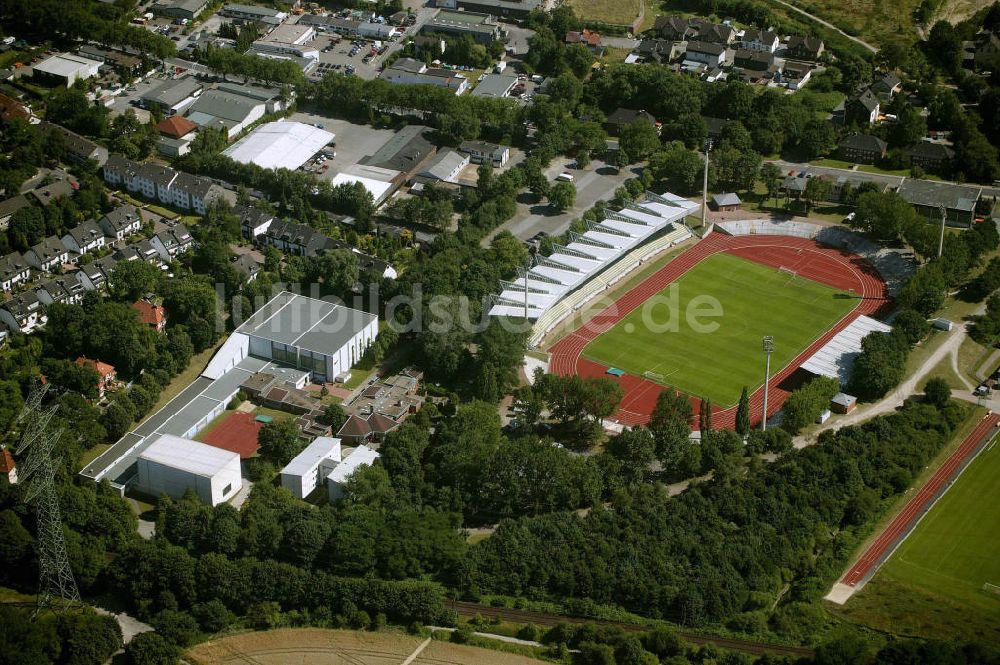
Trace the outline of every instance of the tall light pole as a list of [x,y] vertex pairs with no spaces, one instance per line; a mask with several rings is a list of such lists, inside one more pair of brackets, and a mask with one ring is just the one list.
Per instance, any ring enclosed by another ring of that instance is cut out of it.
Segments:
[[938,258],[941,258],[943,251],[943,246],[947,216],[947,208],[943,205],[939,207],[941,214],[941,227],[940,232],[938,254],[937,253]]
[[705,146],[705,158],[704,163],[703,186],[702,217],[701,215],[702,233],[704,238],[707,214],[707,191],[709,160],[709,153],[712,147],[712,139],[707,139]]
[[762,342],[762,347],[766,357],[765,377],[763,403],[762,422],[762,431],[766,430],[767,409],[768,401],[768,391],[770,363],[770,356],[774,349],[774,343],[773,336],[768,335],[763,337]]

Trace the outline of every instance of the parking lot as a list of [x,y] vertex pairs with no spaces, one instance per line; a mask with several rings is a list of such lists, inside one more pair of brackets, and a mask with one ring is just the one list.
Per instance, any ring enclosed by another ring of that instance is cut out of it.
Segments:
[[345,120],[331,118],[311,113],[297,112],[291,116],[290,120],[314,125],[321,124],[325,130],[335,134],[336,148],[335,146],[336,157],[326,160],[329,166],[325,172],[317,174],[322,179],[330,180],[338,173],[365,157],[373,154],[395,134],[392,130],[376,129],[369,126],[353,124]]

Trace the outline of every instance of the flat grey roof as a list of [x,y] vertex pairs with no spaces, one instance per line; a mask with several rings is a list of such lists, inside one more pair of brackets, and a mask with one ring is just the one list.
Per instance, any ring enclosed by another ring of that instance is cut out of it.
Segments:
[[517,82],[517,76],[498,74],[487,74],[483,80],[476,86],[470,95],[481,97],[501,98],[505,96]]
[[339,351],[347,341],[377,319],[376,315],[339,305],[286,292],[281,292],[238,328],[237,332],[325,355],[332,355]]

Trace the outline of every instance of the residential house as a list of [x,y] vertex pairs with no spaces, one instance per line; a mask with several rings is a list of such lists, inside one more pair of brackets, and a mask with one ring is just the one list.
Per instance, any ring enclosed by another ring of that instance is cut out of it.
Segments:
[[610,136],[619,136],[623,128],[631,123],[639,121],[647,123],[658,129],[658,124],[655,117],[644,110],[636,110],[620,107],[608,116],[603,126]]
[[116,251],[114,256],[116,260],[120,262],[125,261],[139,260],[157,266],[162,266],[163,260],[157,248],[147,238],[120,248]]
[[163,262],[169,262],[178,256],[190,251],[193,247],[194,240],[187,228],[181,224],[176,224],[170,228],[155,235],[148,241]]
[[812,64],[806,62],[791,60],[786,60],[780,77],[775,78],[784,84],[791,90],[796,90],[802,87],[809,81],[812,72],[814,68]]
[[951,165],[955,154],[953,149],[944,144],[927,141],[922,141],[911,146],[907,150],[912,165],[916,165],[928,171],[939,172],[947,171]]
[[819,59],[823,52],[825,47],[823,42],[820,38],[811,36],[802,36],[794,35],[789,38],[787,45],[788,55],[792,57],[806,60],[815,61]]
[[262,245],[274,247],[282,251],[301,256],[310,257],[317,256],[330,249],[335,247],[331,239],[318,231],[306,225],[286,221],[274,220],[265,233],[257,237],[257,242]]
[[23,208],[29,207],[32,205],[26,196],[19,194],[0,202],[0,231],[5,230],[9,227],[10,220],[15,212]]
[[940,224],[942,207],[947,213],[947,225],[962,228],[970,228],[974,222],[976,206],[982,195],[982,187],[974,185],[964,185],[910,178],[906,178],[898,188],[898,194],[913,206],[917,212],[931,222]]
[[68,262],[69,258],[69,251],[57,236],[50,236],[30,248],[24,255],[24,259],[31,267],[44,272],[54,272],[60,266]]
[[165,308],[161,305],[155,304],[145,299],[132,303],[132,308],[138,312],[141,322],[150,327],[159,333],[165,329],[167,321],[167,314]]
[[504,166],[509,159],[510,155],[509,147],[480,141],[464,141],[459,145],[459,150],[469,154],[471,163],[479,164],[489,161],[496,168]]
[[765,72],[769,70],[774,66],[775,60],[774,56],[769,52],[756,50],[738,49],[734,55],[734,62],[735,66],[754,71],[761,72]]
[[730,26],[723,24],[718,24],[698,18],[694,18],[689,21],[695,31],[691,39],[702,42],[727,46],[733,42],[736,36],[736,31]]
[[49,183],[38,187],[28,192],[28,195],[36,200],[42,207],[48,207],[54,201],[63,198],[69,198],[75,195],[79,186],[76,181],[67,175],[65,175]]
[[35,294],[43,304],[50,305],[55,303],[72,305],[81,303],[86,288],[76,273],[69,273],[44,283],[35,290]]
[[894,95],[902,90],[902,85],[900,79],[890,72],[874,83],[870,86],[870,90],[879,97],[885,99],[891,99]]
[[115,70],[129,79],[141,75],[142,63],[140,58],[120,51],[104,49],[92,44],[85,44],[78,49],[78,54],[82,57],[104,63],[106,67],[101,69],[111,69]]
[[102,217],[98,222],[105,234],[111,239],[111,244],[120,243],[130,236],[139,232],[142,224],[142,217],[136,207],[130,204],[125,204],[116,208]]
[[741,38],[742,47],[747,50],[771,53],[773,54],[778,48],[780,41],[777,34],[768,30],[761,30],[754,28],[748,28],[744,32]]
[[601,37],[600,33],[594,32],[585,28],[581,31],[569,31],[565,34],[564,41],[568,44],[583,44],[594,53],[599,55],[603,53],[603,49],[601,45]]
[[640,43],[635,52],[636,54],[643,62],[665,64],[673,62],[681,58],[686,50],[687,46],[687,41],[673,41],[662,39],[644,39]]
[[100,226],[93,220],[85,220],[72,229],[61,239],[64,246],[76,256],[70,255],[70,261],[75,263],[82,255],[101,249],[105,246],[105,235]]
[[0,305],[0,321],[8,326],[11,330],[18,331],[24,334],[29,334],[47,323],[47,318],[43,307],[36,294],[31,291],[27,291],[16,295]]
[[241,219],[241,229],[243,237],[249,240],[255,239],[256,237],[265,233],[275,218],[273,214],[262,209],[255,207],[238,204],[233,207],[232,213]]
[[728,52],[725,45],[717,43],[698,41],[688,41],[684,57],[686,61],[705,64],[709,67],[719,67],[727,63],[728,57]]
[[845,124],[869,125],[875,123],[878,119],[880,107],[880,103],[877,97],[869,90],[865,90],[846,101],[845,106]]
[[245,280],[248,283],[255,280],[262,268],[262,264],[257,261],[250,253],[245,253],[233,258],[233,267]]
[[31,117],[31,113],[25,105],[15,99],[0,93],[0,120],[7,122],[12,122],[19,119],[28,122]]
[[854,133],[842,139],[838,145],[838,157],[842,160],[855,163],[872,164],[886,156],[887,148],[886,142],[879,137],[868,134]]
[[87,290],[105,290],[109,280],[114,271],[117,262],[114,258],[107,256],[80,266],[78,273],[81,282]]
[[73,162],[95,161],[101,167],[109,157],[108,150],[92,141],[58,125],[43,121],[39,126],[47,131],[56,131],[63,135],[68,159]]
[[30,265],[23,256],[16,251],[0,257],[0,291],[9,291],[18,285],[29,280],[31,273]]
[[671,16],[660,16],[655,19],[654,26],[654,30],[660,34],[663,38],[669,41],[684,41],[695,32],[690,25],[688,19],[675,15]]
[[15,461],[8,447],[4,446],[0,448],[0,475],[6,478],[7,482],[12,485],[17,484],[18,480],[17,470]]
[[153,163],[139,164],[120,156],[113,155],[104,166],[104,179],[109,185],[123,186],[130,192],[139,193],[144,197],[185,210],[193,210],[198,214],[204,215],[208,206],[213,201],[224,196],[223,189],[208,179],[177,171],[172,168]]
[[97,387],[99,396],[102,399],[108,391],[114,388],[117,381],[116,369],[110,364],[80,356],[74,361],[78,366],[87,367],[94,370],[98,377]]

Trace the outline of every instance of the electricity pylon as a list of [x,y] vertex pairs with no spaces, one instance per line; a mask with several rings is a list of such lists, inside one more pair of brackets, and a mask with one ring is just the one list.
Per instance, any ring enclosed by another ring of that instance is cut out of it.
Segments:
[[23,427],[21,439],[16,452],[23,461],[20,474],[25,487],[24,502],[35,505],[37,522],[37,540],[39,559],[39,586],[36,612],[53,607],[57,600],[64,609],[80,603],[80,595],[69,564],[58,498],[54,484],[54,474],[60,460],[52,460],[52,450],[61,433],[48,425],[59,406],[42,408],[42,401],[48,387],[41,384],[32,389],[24,408],[16,419],[16,424]]

